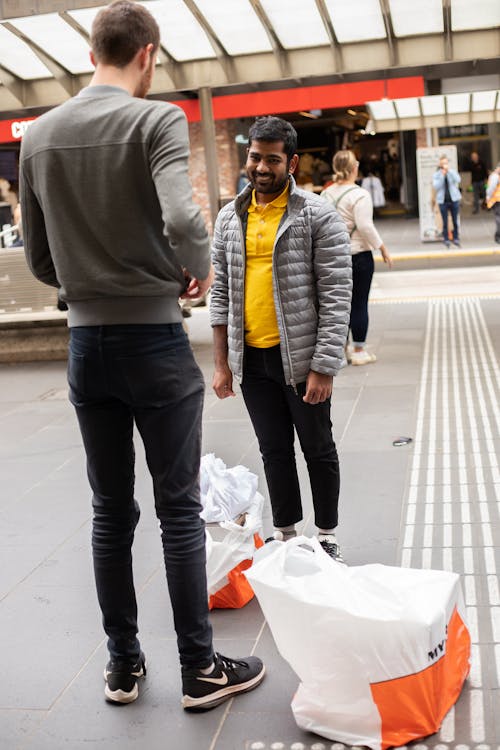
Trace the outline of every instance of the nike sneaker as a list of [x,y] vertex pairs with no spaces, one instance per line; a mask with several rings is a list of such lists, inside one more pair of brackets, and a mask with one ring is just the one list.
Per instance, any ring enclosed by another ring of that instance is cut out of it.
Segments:
[[135,701],[139,695],[138,686],[138,679],[146,675],[146,666],[144,653],[141,652],[138,661],[132,662],[129,660],[115,659],[111,659],[106,666],[104,671],[105,687],[105,697],[109,702],[118,703],[129,703]]
[[265,668],[261,660],[256,657],[250,656],[240,660],[234,660],[216,653],[214,657],[214,670],[207,675],[199,669],[187,667],[182,667],[182,682],[183,692],[182,705],[185,710],[192,711],[202,711],[212,709],[237,694],[250,691],[257,687],[263,680],[265,673]]

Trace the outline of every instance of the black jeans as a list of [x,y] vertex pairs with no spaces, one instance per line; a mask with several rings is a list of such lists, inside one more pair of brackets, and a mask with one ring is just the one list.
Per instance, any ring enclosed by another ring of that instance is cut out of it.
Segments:
[[459,213],[460,201],[453,201],[439,204],[439,207],[441,214],[443,226],[443,238],[445,242],[448,241],[448,213],[450,213],[452,218],[453,232],[453,241],[458,242],[459,238],[458,219]]
[[374,263],[372,251],[368,250],[352,254],[352,272],[353,282],[350,321],[350,327],[353,343],[363,344],[366,340],[369,322],[368,307],[369,294],[374,270]]
[[338,522],[339,468],[336,446],[333,440],[330,416],[330,399],[317,405],[306,404],[302,399],[305,392],[305,383],[297,384],[297,395],[293,388],[285,383],[279,346],[263,349],[245,346],[242,392],[259,444],[264,466],[272,510],[274,526],[281,527],[291,525],[301,520],[303,515],[294,449],[294,426],[307,464],[310,481],[316,526],[327,529],[336,527]]
[[478,181],[472,182],[474,205],[474,210],[476,213],[479,211],[480,205],[485,196],[485,186],[484,181]]
[[495,218],[495,233],[494,238],[496,242],[500,244],[500,203],[498,202],[493,205],[493,211]]
[[88,477],[93,493],[93,521],[92,546],[97,592],[110,653],[113,658],[135,659],[139,653],[136,598],[133,579],[131,549],[140,509],[134,497],[134,460],[133,429],[135,422],[144,443],[148,467],[153,480],[156,513],[160,523],[165,564],[181,663],[187,665],[207,666],[213,657],[212,632],[208,617],[204,523],[200,517],[199,486],[199,468],[201,445],[201,420],[204,391],[204,382],[181,324],[162,325],[125,325],[71,328],[68,368],[70,399],[76,410],[87,458]]

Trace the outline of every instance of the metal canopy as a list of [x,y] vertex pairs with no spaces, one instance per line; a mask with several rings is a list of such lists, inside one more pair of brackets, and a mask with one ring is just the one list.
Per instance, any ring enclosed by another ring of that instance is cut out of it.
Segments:
[[[176,92],[195,92],[206,87],[213,90],[252,87],[273,82],[304,83],[327,77],[332,81],[374,72],[384,75],[397,75],[400,70],[432,71],[439,77],[439,67],[453,63],[470,63],[470,72],[477,71],[478,61],[492,61],[500,56],[500,0],[344,0],[147,0],[142,3],[157,19],[161,32],[161,49],[152,94],[172,95]],[[101,0],[67,0],[62,12],[60,0],[36,0],[7,0],[0,0],[0,111],[55,105],[63,101],[88,83],[92,70],[88,54],[88,37],[93,18],[103,4]]]
[[412,130],[425,127],[452,126],[500,122],[500,90],[486,90],[467,93],[460,93],[399,99],[386,99],[378,101],[367,102],[367,107],[371,117],[370,129],[386,132],[397,130]]

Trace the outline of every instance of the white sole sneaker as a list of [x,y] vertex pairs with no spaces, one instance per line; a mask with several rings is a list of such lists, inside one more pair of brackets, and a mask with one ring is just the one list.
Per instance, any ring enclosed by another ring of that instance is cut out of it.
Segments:
[[356,366],[364,365],[372,363],[376,361],[376,356],[366,350],[363,350],[359,352],[352,352],[351,357],[351,365]]

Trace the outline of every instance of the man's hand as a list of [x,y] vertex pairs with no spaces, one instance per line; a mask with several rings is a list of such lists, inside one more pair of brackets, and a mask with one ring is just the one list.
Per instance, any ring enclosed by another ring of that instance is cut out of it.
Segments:
[[223,399],[232,396],[236,395],[232,389],[232,383],[233,377],[230,369],[228,365],[216,369],[214,374],[212,386],[219,399]]
[[331,395],[333,386],[333,377],[329,375],[323,374],[310,370],[306,382],[306,391],[303,400],[305,403],[316,404],[321,403],[328,399]]
[[198,299],[204,296],[210,288],[214,279],[214,270],[211,264],[209,274],[205,279],[201,280],[194,278],[190,278],[185,292],[181,295],[181,299]]

